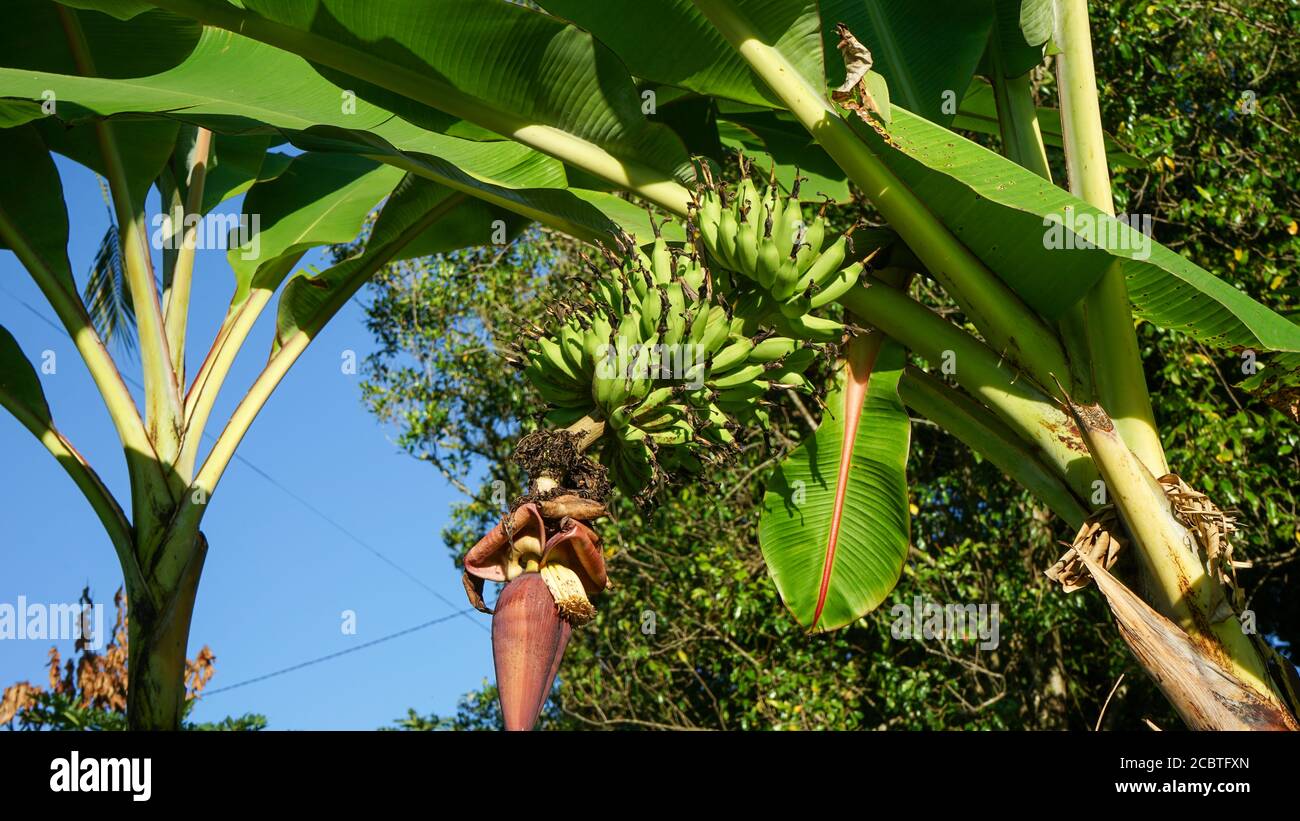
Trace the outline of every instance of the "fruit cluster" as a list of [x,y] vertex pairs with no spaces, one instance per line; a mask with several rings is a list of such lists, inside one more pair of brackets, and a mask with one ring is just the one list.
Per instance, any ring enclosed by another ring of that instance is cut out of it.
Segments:
[[538,334],[523,349],[524,373],[553,409],[546,417],[547,424],[561,428],[588,416],[605,422],[606,430],[599,447],[600,460],[609,468],[611,481],[631,495],[656,485],[663,471],[698,471],[705,462],[717,460],[734,446],[736,426],[767,419],[763,396],[771,389],[808,389],[802,374],[820,355],[819,345],[762,330],[751,309],[754,292],[742,292],[729,304],[696,255],[673,249],[660,237],[647,254],[629,241],[622,259],[607,253],[608,266],[593,270],[593,277],[553,330]]
[[820,211],[810,221],[799,198],[799,177],[785,198],[773,179],[762,194],[746,172],[734,192],[714,182],[707,166],[700,167],[705,183],[697,192],[694,221],[714,271],[721,269],[737,273],[746,282],[737,282],[737,298],[745,300],[743,313],[789,337],[822,342],[838,341],[844,330],[843,324],[810,313],[833,302],[857,284],[866,263],[853,260],[852,231],[830,240],[827,222]]

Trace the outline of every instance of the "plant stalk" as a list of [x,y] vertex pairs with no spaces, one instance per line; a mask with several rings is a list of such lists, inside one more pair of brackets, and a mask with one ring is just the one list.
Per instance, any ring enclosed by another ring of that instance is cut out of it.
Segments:
[[[1155,476],[1169,472],[1148,393],[1121,262],[1116,259],[1077,307],[1073,308],[1061,323],[1078,371],[1086,371],[1096,399],[1114,420],[1122,438]],[[1063,140],[1070,192],[1094,206],[1114,216],[1114,207],[1098,98],[1086,0],[1054,0],[1056,9],[1057,72]],[[1086,355],[1086,367],[1076,360]]]
[[1271,684],[1266,664],[1237,618],[1222,582],[1209,573],[1196,549],[1197,539],[1175,518],[1170,501],[1161,485],[1125,443],[1117,428],[1099,405],[1084,406],[1070,402],[1070,408],[1108,488],[1109,494],[1135,544],[1146,601],[1157,611],[1178,625],[1202,651],[1259,693],[1281,703]]
[[597,419],[589,415],[565,428],[568,432],[580,435],[580,439],[577,443],[577,451],[583,452],[602,437],[606,428],[606,422],[602,419]]
[[1050,384],[1052,375],[1068,374],[1067,359],[1055,332],[969,250],[872,151],[832,107],[820,90],[811,86],[781,53],[761,40],[732,0],[694,0],[695,4],[875,206],[953,298],[993,348],[1031,372],[1039,383]]
[[1065,483],[1059,472],[1046,465],[1018,434],[975,400],[924,371],[908,366],[899,383],[899,393],[905,403],[980,454],[1042,501],[1076,531],[1087,517],[1087,508]]
[[191,538],[191,549],[183,551],[187,558],[184,571],[174,592],[164,598],[162,609],[147,605],[146,593],[152,597],[153,592],[134,589],[128,583],[128,727],[133,730],[181,730],[186,695],[185,680],[186,654],[195,598],[207,548],[206,539],[196,532]]
[[[182,230],[182,243],[177,253],[164,314],[167,341],[176,382],[183,386],[185,382],[185,346],[189,303],[197,243],[208,162],[212,141],[212,131],[199,127],[192,151]],[[192,226],[188,219],[191,215],[195,218]]]
[[1037,447],[1049,467],[1060,475],[1079,498],[1088,498],[1098,474],[1070,419],[1045,392],[1036,387],[1027,375],[1018,371],[981,342],[899,291],[886,285],[873,284],[854,288],[841,299],[846,308],[931,363],[951,374],[957,382],[1006,422],[1021,438]]

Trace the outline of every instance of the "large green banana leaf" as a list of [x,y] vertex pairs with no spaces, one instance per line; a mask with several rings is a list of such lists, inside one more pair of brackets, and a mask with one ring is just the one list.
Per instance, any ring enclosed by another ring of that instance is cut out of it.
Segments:
[[[55,164],[35,126],[27,125],[0,131],[0,176],[4,181],[0,186],[0,224],[4,225],[6,234],[11,231],[41,260],[60,286],[75,296],[76,288],[67,252],[69,225],[61,181]],[[0,235],[0,248],[10,247]]]
[[[39,102],[45,89],[57,89],[59,118],[149,111],[226,133],[217,137],[218,157],[223,139],[251,139],[272,129],[274,138],[288,139],[303,149],[359,152],[429,176],[438,181],[588,240],[605,239],[619,228],[644,238],[650,224],[641,209],[616,196],[579,190],[545,193],[538,190],[566,185],[564,165],[517,142],[499,139],[487,141],[425,131],[361,99],[352,100],[355,109],[345,109],[342,89],[330,84],[299,57],[228,32],[208,28],[175,65],[159,74],[119,82],[14,69],[0,69],[0,94]],[[158,19],[178,19],[156,12],[132,20],[142,43],[152,40]],[[93,13],[84,13],[83,22],[104,17]],[[674,228],[669,235],[680,239],[681,228]],[[511,193],[520,188],[532,189],[526,193]]]
[[811,630],[833,630],[851,623],[879,605],[898,582],[910,543],[909,504],[905,469],[910,441],[910,422],[897,391],[905,360],[903,348],[875,334],[856,338],[848,347],[846,365],[835,389],[827,398],[827,411],[817,431],[788,456],[768,483],[759,528],[760,547],[783,600],[799,623]]
[[[355,155],[327,153],[307,153],[294,158],[288,169],[276,178],[253,186],[245,197],[242,218],[248,221],[248,241],[242,244],[230,243],[228,261],[236,276],[236,292],[232,302],[236,306],[245,299],[251,287],[275,291],[286,271],[275,262],[318,246],[352,241],[359,233],[366,217],[393,189],[404,175],[398,170]],[[258,230],[252,231],[254,218]]]
[[[0,96],[42,102],[45,91],[55,91],[58,118],[69,122],[83,116],[128,113],[158,113],[225,133],[266,132],[268,126],[288,136],[320,126],[337,126],[335,150],[344,149],[343,129],[373,135],[373,142],[396,150],[433,154],[498,185],[546,187],[565,186],[564,168],[556,161],[511,141],[484,142],[425,131],[362,99],[345,99],[345,91],[325,80],[301,58],[250,39],[216,29],[207,29],[183,61],[159,73],[138,76],[125,82],[10,66],[11,58],[0,52]],[[373,150],[375,145],[359,143],[351,147],[358,152]]]
[[443,222],[465,201],[465,195],[414,175],[406,175],[387,202],[367,240],[363,251],[313,276],[300,275],[290,280],[280,298],[272,356],[295,338],[310,340],[351,296],[388,261],[415,252],[409,247],[415,242],[448,250],[459,243],[478,244],[484,239],[455,221]]
[[509,3],[483,3],[472,0],[389,0],[381,5],[335,0],[247,0],[242,10],[220,0],[154,0],[153,5],[296,51],[311,60],[322,73],[361,98],[396,113],[411,125],[441,130],[461,120],[552,153],[580,167],[594,168],[675,208],[685,210],[685,194],[678,182],[691,179],[691,167],[682,143],[668,128],[649,122],[640,110],[641,98],[621,62],[587,33],[552,17]]
[[[1213,346],[1300,351],[1300,329],[1221,279],[1013,162],[919,116],[895,107],[887,145],[878,133],[850,117],[856,132],[965,244],[1031,304],[1050,317],[1059,316],[1082,283],[1094,283],[1113,261],[1119,259],[1137,315],[1163,327],[1179,330]],[[1052,247],[1054,230],[1047,220],[1060,219],[1075,248]],[[1096,248],[1081,247],[1079,239],[1090,239]],[[1091,238],[1081,229],[1096,226]]]
[[41,430],[53,430],[53,419],[38,376],[31,363],[22,352],[17,342],[7,329],[0,325],[0,404],[13,413],[27,427],[39,436]]
[[[195,21],[153,9],[127,23],[104,14],[72,12],[49,0],[8,0],[4,5],[5,25],[0,28],[0,64],[42,73],[77,75],[82,73],[69,48],[70,33],[65,29],[61,13],[68,14],[79,27],[93,65],[93,75],[112,79],[138,77],[162,72],[183,60],[196,44],[203,28]],[[58,86],[49,86],[58,95]]]

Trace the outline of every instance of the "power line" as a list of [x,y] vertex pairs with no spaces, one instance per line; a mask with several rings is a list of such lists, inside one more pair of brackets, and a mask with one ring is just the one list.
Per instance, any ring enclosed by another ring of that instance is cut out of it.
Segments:
[[474,611],[471,607],[466,609],[420,624],[350,648],[303,662],[269,673],[226,686],[202,692],[202,698],[260,682],[353,653],[427,628],[447,621],[460,615],[467,615]]
[[[235,458],[310,511],[379,559],[424,589],[449,606],[455,608],[456,604],[409,571],[369,544],[304,498],[275,479],[250,461],[236,453]],[[489,630],[482,622],[471,617],[467,613],[475,612],[472,608],[467,611],[461,611],[469,621],[484,631]]]
[[[272,485],[382,561],[450,607],[457,608],[455,603],[383,553],[369,544],[300,495],[240,454],[235,452],[235,459],[256,473]],[[23,306],[46,324],[63,334],[66,330],[24,299],[0,285],[0,291]],[[488,627],[468,614],[473,610],[462,610],[452,615],[464,615],[467,620],[483,631],[490,632]],[[123,378],[136,389],[144,391],[144,387],[128,374],[122,374]],[[205,431],[203,437],[208,440],[216,439],[210,432]]]
[[12,299],[20,304],[32,313],[43,322],[63,334],[67,333],[66,329],[51,320],[43,313],[22,298],[14,294],[2,285],[0,285],[0,292],[4,293]]

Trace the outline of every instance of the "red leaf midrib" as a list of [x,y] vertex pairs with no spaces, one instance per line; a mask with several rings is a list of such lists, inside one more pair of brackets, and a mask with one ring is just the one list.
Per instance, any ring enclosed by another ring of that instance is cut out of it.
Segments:
[[813,618],[809,630],[816,630],[824,609],[834,569],[843,510],[856,442],[856,436],[868,391],[868,383],[881,342],[881,336],[878,332],[857,337],[849,344],[845,361],[847,376],[844,398],[844,423],[837,482],[817,601]]

